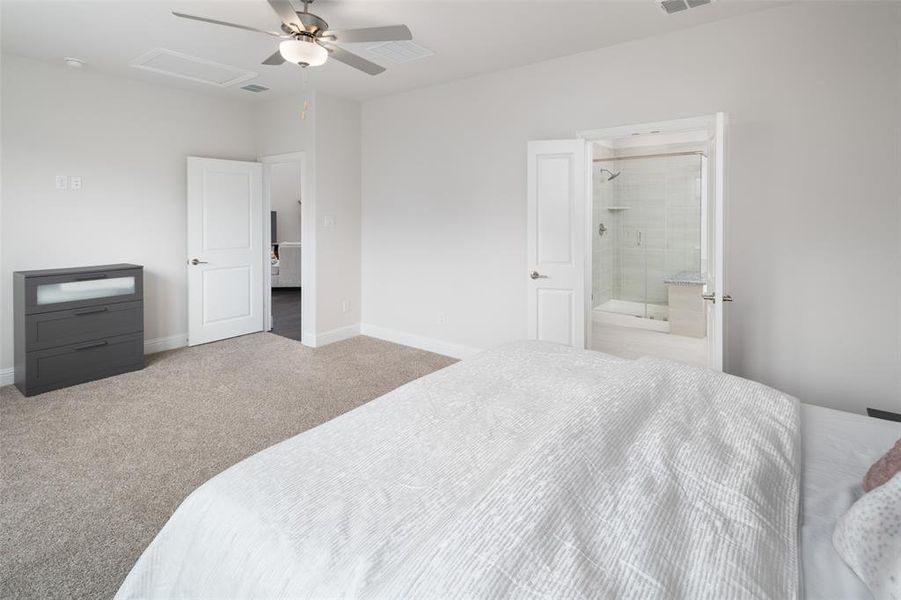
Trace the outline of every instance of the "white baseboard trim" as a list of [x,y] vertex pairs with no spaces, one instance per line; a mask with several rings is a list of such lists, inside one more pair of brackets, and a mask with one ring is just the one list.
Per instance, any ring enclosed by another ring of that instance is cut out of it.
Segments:
[[187,334],[180,334],[161,338],[149,339],[144,340],[144,354],[151,354],[164,351],[171,350],[187,346]]
[[320,347],[360,335],[360,324],[353,324],[323,332],[318,334],[306,333],[303,334],[303,344],[310,347]]
[[[350,338],[361,334],[447,356],[460,359],[466,358],[479,353],[482,349],[475,348],[438,339],[421,336],[378,326],[354,324],[317,334],[304,334],[304,344],[313,347],[319,347]],[[187,334],[180,334],[166,337],[144,340],[144,354],[150,354],[175,349],[187,346]],[[14,384],[14,367],[0,369],[0,386]]]
[[360,334],[384,340],[459,359],[464,359],[479,353],[482,349],[472,347],[434,338],[426,337],[374,325],[364,324],[360,327]]

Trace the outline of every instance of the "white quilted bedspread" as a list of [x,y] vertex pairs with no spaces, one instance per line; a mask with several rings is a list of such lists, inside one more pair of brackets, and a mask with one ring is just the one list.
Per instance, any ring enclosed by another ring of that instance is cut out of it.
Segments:
[[488,352],[411,383],[342,416],[270,448],[230,468],[196,490],[181,505],[129,574],[116,598],[772,598],[798,598],[799,407],[797,400],[757,383],[657,359],[623,361],[601,354],[529,341]]

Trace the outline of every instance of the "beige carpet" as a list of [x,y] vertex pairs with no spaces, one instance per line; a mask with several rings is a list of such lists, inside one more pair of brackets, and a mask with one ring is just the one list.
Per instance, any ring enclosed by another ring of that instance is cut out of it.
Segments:
[[2,598],[111,598],[137,558],[186,495],[203,482],[241,459],[356,407],[403,384],[455,362],[449,358],[361,336],[314,350],[286,338],[264,333],[150,356],[145,370],[24,399],[13,386],[0,389],[0,475],[3,481],[0,502],[0,573]]

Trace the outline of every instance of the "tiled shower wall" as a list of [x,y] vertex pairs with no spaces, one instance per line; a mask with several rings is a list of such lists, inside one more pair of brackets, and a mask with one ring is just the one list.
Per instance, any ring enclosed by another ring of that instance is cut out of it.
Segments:
[[[595,163],[593,177],[593,204],[592,255],[593,274],[592,281],[592,306],[597,306],[613,298],[614,266],[616,247],[610,214],[606,207],[613,205],[614,189],[611,184],[615,182],[606,182],[604,178],[598,175],[598,169],[606,163]],[[612,157],[614,152],[605,148],[596,146],[594,152],[596,158]],[[599,226],[602,222],[608,228],[604,235],[599,235]],[[607,168],[614,169],[608,164]]]
[[[701,215],[701,162],[699,154],[678,156],[638,158],[595,163],[594,190],[593,279],[594,307],[612,298],[633,301],[666,304],[668,295],[663,279],[682,271],[700,271]],[[622,174],[610,182],[597,173],[601,166]],[[598,236],[598,225],[604,223],[608,231],[602,236]]]

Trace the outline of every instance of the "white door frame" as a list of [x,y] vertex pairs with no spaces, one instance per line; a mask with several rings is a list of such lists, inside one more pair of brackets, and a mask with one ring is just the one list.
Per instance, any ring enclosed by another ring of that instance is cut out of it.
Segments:
[[[301,172],[301,218],[302,222],[301,243],[301,284],[302,296],[301,319],[301,343],[315,348],[315,327],[317,307],[316,296],[316,229],[315,196],[308,176],[306,152],[300,151],[281,154],[262,156],[258,159],[263,165],[263,199],[264,225],[263,239],[265,248],[271,249],[271,227],[270,223],[271,201],[271,165],[282,163],[299,163]],[[269,331],[272,327],[271,298],[271,270],[270,257],[267,253],[265,258],[263,287],[265,330]]]
[[[625,138],[637,134],[673,134],[697,131],[705,131],[714,142],[714,156],[708,159],[708,167],[711,162],[714,170],[714,184],[708,192],[708,215],[713,208],[714,255],[707,258],[714,260],[714,290],[707,290],[714,293],[715,303],[712,309],[714,328],[708,343],[708,367],[722,371],[725,352],[723,302],[725,295],[725,217],[727,188],[725,184],[728,170],[725,153],[724,141],[728,117],[727,113],[719,112],[713,114],[673,120],[628,125],[577,132],[577,136],[590,142],[607,139]],[[592,224],[588,225],[587,277],[589,282],[593,272],[593,258],[591,250]],[[590,296],[593,285],[586,285],[587,305],[591,307]],[[587,214],[591,215],[593,194],[589,194]],[[588,339],[590,344],[591,328],[589,324]]]
[[[714,311],[715,326],[713,334],[719,338],[713,341],[711,348],[719,347],[719,353],[714,355],[711,367],[717,370],[723,370],[725,359],[725,329],[724,306],[727,295],[725,291],[725,250],[726,196],[727,192],[726,183],[727,172],[725,140],[728,120],[728,115],[722,111],[714,115],[715,120],[714,131],[715,146],[714,169],[714,233],[715,237],[714,254],[714,286],[715,302],[719,302],[719,309]],[[732,296],[728,296],[730,303]]]

